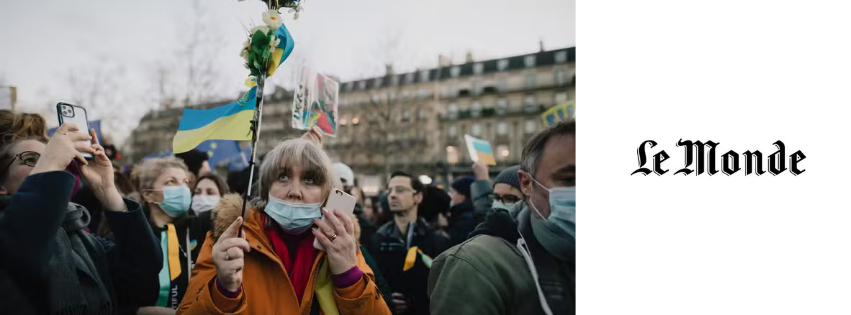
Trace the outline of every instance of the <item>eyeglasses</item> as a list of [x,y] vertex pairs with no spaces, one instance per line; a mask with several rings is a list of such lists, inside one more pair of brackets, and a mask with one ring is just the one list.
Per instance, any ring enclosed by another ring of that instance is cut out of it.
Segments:
[[508,204],[512,204],[517,202],[521,199],[513,195],[505,195],[501,196],[497,194],[493,194],[492,196],[494,200],[500,201],[500,202]]
[[20,160],[22,165],[26,165],[30,167],[34,167],[39,160],[41,155],[39,153],[32,151],[24,151],[14,156],[5,167],[4,170],[7,170],[16,160]]

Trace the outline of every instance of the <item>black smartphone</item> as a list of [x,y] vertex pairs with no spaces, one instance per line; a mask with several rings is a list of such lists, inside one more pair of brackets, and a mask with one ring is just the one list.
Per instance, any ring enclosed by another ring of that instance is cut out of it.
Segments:
[[[89,134],[90,129],[87,116],[87,112],[85,108],[80,106],[61,102],[56,105],[58,118],[60,126],[66,123],[74,123],[78,128],[80,133]],[[88,160],[92,160],[93,156],[89,153],[81,153],[82,156]],[[82,141],[91,147],[91,141]]]

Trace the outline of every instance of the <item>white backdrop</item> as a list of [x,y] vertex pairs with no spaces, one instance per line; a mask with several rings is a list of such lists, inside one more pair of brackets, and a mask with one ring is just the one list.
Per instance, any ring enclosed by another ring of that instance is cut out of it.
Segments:
[[[579,239],[577,275],[577,314],[851,314],[851,178],[849,145],[851,104],[851,3],[839,1],[594,1],[577,2],[577,57],[579,117]],[[673,175],[684,163],[683,149],[675,146],[678,139],[720,142],[717,159],[726,151],[760,150],[766,156],[774,152],[773,141],[783,140],[788,155],[800,149],[808,157],[799,164],[806,172],[796,177],[787,171],[780,175],[745,176],[743,170],[733,175]],[[670,171],[664,175],[629,175],[639,166],[635,151],[645,139],[659,142],[647,157],[663,149],[672,157],[662,165]]]

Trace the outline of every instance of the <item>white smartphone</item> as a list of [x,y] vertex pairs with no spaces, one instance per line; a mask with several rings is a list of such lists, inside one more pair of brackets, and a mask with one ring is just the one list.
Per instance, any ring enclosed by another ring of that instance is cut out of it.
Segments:
[[[352,215],[356,204],[356,200],[355,197],[338,189],[333,188],[331,192],[328,197],[324,207],[330,210],[340,211],[348,215]],[[316,238],[314,242],[314,247],[319,250],[325,251],[325,250],[321,243]],[[353,224],[358,224],[356,220]],[[354,218],[351,219],[355,220]]]

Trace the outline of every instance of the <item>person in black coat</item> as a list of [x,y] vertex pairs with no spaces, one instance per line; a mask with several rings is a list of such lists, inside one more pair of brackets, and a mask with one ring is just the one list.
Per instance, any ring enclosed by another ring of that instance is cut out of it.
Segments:
[[[0,250],[5,253],[1,271],[10,278],[5,284],[17,287],[21,296],[40,313],[57,314],[120,314],[125,305],[151,304],[156,300],[157,274],[162,265],[162,254],[138,202],[122,198],[114,186],[112,165],[94,134],[80,133],[73,124],[62,125],[46,145],[37,139],[6,140],[0,144],[0,237]],[[71,161],[76,159],[80,166],[80,174],[90,187],[104,210],[104,218],[115,233],[115,242],[96,237],[84,230],[91,218],[86,208],[69,202],[75,182],[74,176],[64,171]],[[83,158],[82,153],[92,154],[93,159],[88,161]],[[93,140],[91,145],[85,144],[84,140]],[[6,305],[0,305],[0,309],[6,309]]]
[[459,179],[453,182],[450,189],[450,194],[452,201],[452,205],[449,211],[448,226],[447,232],[450,238],[450,247],[461,243],[466,240],[468,236],[476,227],[478,223],[474,217],[474,208],[470,194],[471,190],[471,185],[476,179],[471,176],[467,176]]

